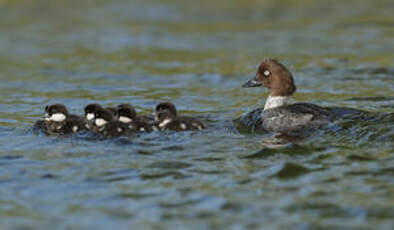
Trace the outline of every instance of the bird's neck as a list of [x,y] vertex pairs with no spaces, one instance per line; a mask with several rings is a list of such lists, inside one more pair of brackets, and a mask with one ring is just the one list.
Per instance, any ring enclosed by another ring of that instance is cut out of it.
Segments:
[[264,110],[270,109],[282,106],[289,104],[290,96],[272,96],[270,95],[267,99],[265,103]]

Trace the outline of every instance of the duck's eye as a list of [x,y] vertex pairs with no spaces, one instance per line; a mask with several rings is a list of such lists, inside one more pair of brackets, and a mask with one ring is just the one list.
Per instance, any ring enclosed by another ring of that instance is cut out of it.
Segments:
[[263,72],[265,76],[269,76],[270,75],[270,71],[268,70],[266,70]]

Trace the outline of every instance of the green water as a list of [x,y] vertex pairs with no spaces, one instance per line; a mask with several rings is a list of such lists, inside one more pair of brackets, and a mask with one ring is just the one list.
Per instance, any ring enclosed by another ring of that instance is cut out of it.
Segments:
[[[393,153],[394,125],[394,1],[314,1],[308,0],[252,1],[178,1],[54,1],[0,0],[0,229],[303,229],[394,229],[394,157]],[[236,131],[232,120],[262,105],[267,94],[266,89],[244,89],[239,86],[255,74],[257,64],[267,57],[277,58],[292,70],[298,88],[293,100],[311,102],[325,106],[342,106],[370,111],[372,115],[338,123],[340,129],[318,130],[301,143],[282,149],[268,149],[261,145],[262,135]],[[132,103],[140,113],[151,113],[156,103],[169,99],[176,104],[181,113],[200,117],[209,126],[205,132],[152,133],[129,139],[95,140],[81,137],[59,138],[34,134],[30,129],[35,121],[42,116],[45,105],[52,103],[64,103],[73,113],[81,113],[86,104],[93,102],[109,105]]]

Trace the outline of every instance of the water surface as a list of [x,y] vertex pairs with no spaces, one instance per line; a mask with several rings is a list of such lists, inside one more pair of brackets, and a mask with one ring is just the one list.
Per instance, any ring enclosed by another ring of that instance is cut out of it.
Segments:
[[[20,1],[1,0],[0,8],[0,228],[9,229],[182,229],[394,229],[394,157],[393,152],[394,122],[394,5],[392,1],[257,1],[177,1]],[[232,120],[262,105],[268,92],[263,89],[242,89],[240,85],[253,76],[257,65],[266,57],[278,58],[293,72],[298,89],[294,100],[311,102],[326,106],[341,106],[369,111],[368,119],[362,116],[336,124],[338,129],[318,130],[308,139],[283,149],[268,149],[261,145],[262,135],[236,130]],[[94,102],[109,106],[121,103],[132,103],[140,113],[151,113],[156,104],[165,100],[173,101],[182,113],[199,117],[210,127],[203,132],[153,133],[136,137],[111,140],[94,140],[85,136],[66,138],[49,137],[31,132],[32,124],[42,116],[45,105],[52,103],[65,103],[73,113],[81,113],[86,104]]]

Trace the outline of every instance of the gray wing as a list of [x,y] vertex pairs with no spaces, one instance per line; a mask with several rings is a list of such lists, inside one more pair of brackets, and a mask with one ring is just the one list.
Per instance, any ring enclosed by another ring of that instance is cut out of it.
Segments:
[[297,103],[288,105],[266,110],[262,113],[261,117],[261,121],[263,129],[270,131],[282,132],[289,131],[297,130],[297,129],[313,127],[327,123],[331,121],[331,114],[330,110],[324,108],[313,104],[303,103]]

